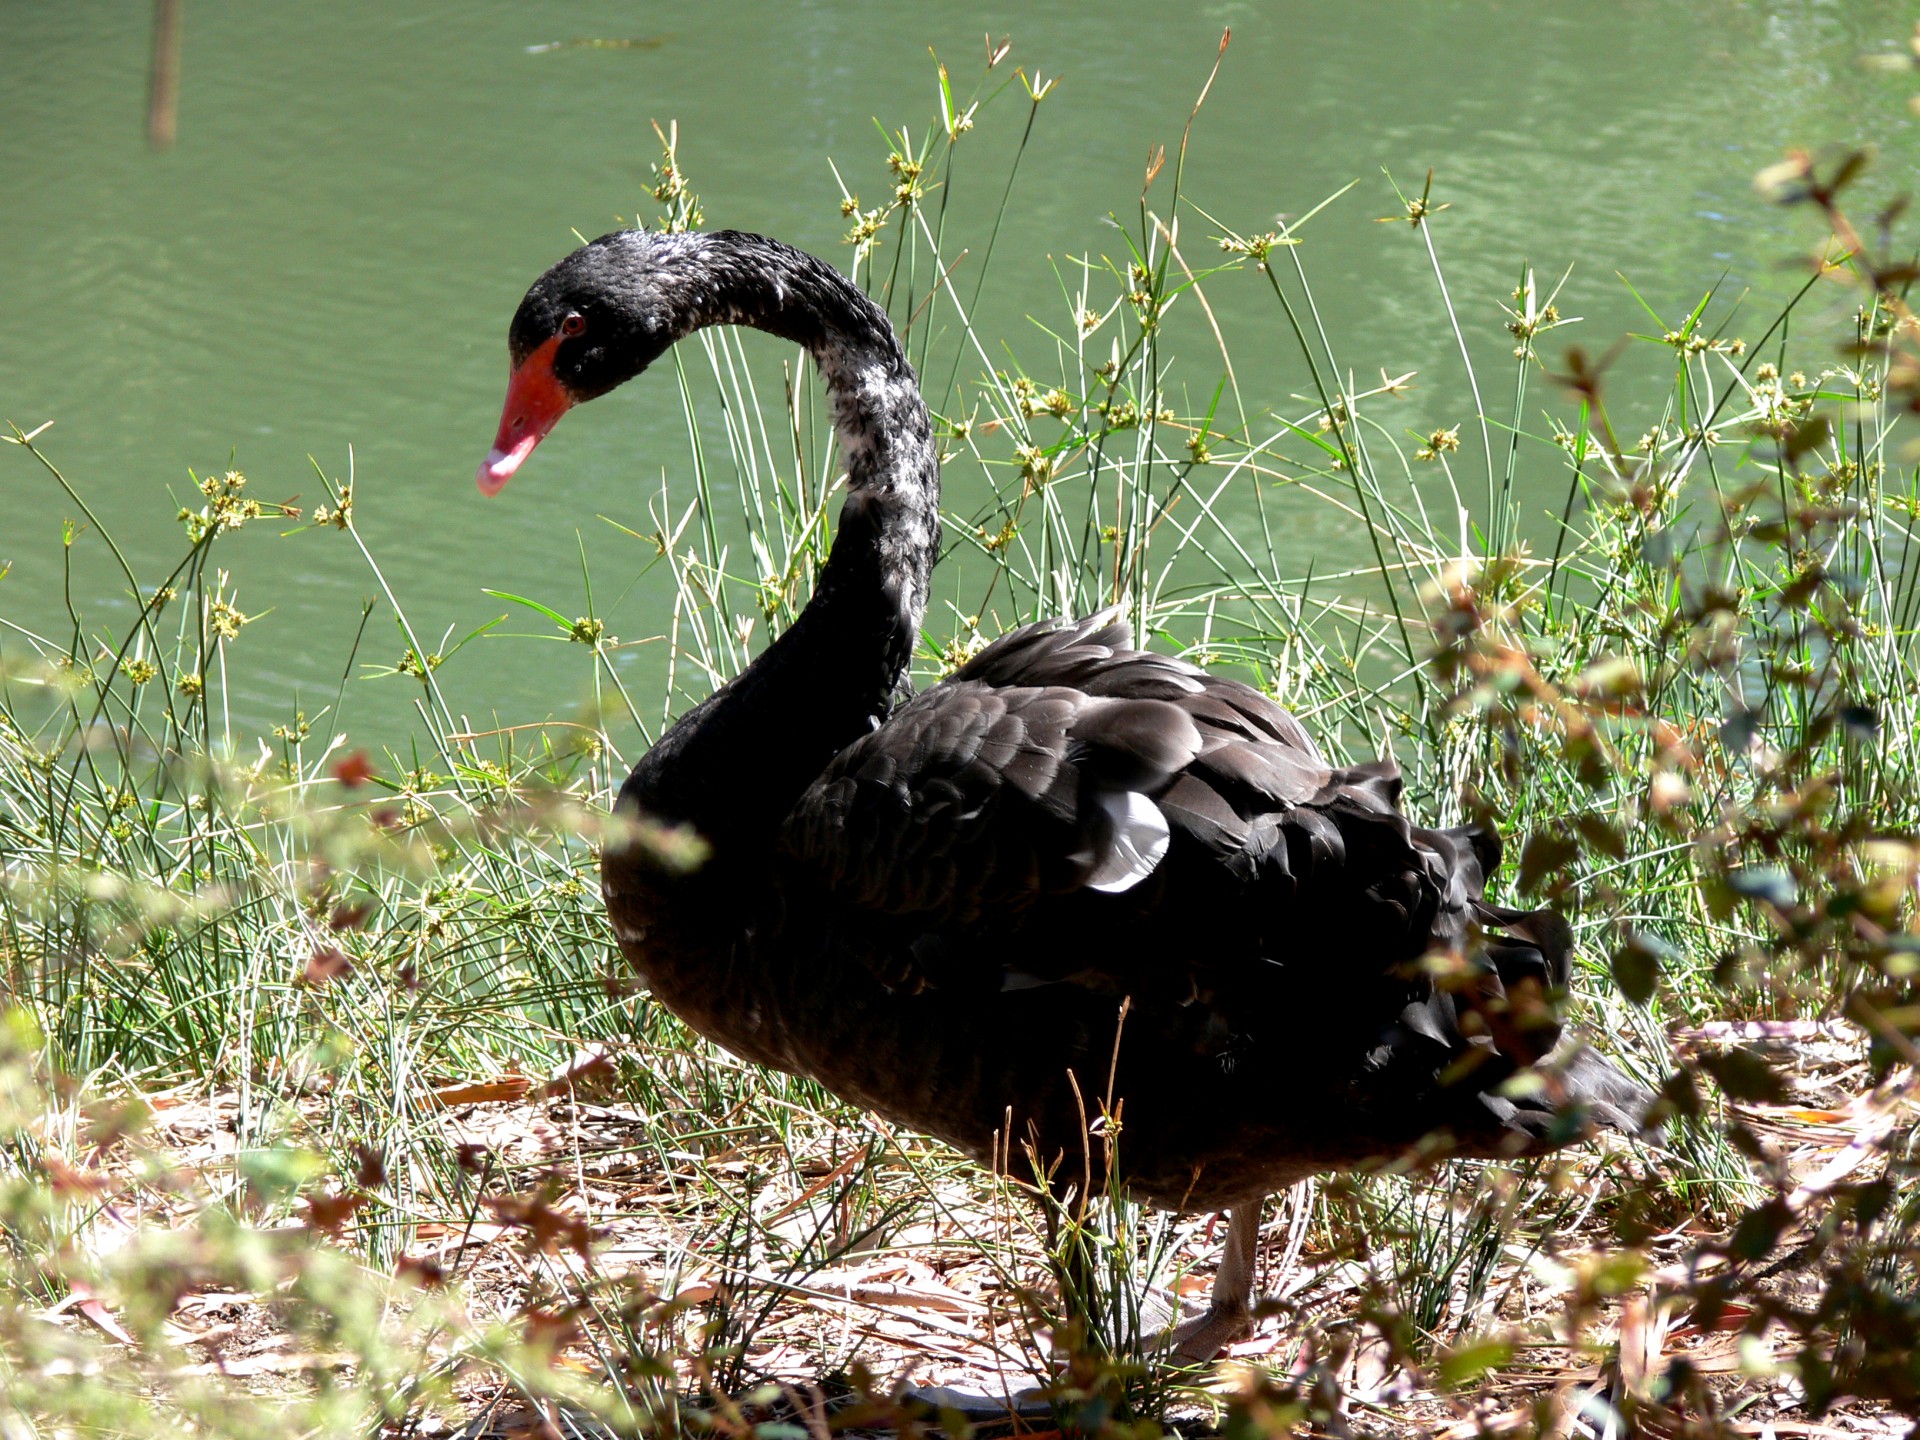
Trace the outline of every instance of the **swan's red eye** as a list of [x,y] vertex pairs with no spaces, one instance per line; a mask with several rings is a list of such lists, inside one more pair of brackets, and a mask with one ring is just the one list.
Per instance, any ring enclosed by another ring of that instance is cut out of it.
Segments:
[[562,334],[568,336],[576,336],[582,333],[587,326],[584,317],[576,312],[567,315],[563,321],[560,328]]

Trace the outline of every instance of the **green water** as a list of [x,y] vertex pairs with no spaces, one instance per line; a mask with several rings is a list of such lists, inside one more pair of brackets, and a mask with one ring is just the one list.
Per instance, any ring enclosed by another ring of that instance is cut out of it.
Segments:
[[[1585,317],[1588,346],[1649,326],[1615,272],[1671,320],[1717,283],[1761,311],[1795,282],[1781,264],[1814,240],[1807,217],[1767,209],[1750,178],[1788,144],[1882,138],[1881,184],[1904,185],[1920,155],[1898,81],[1862,71],[1856,58],[1902,44],[1911,10],[1894,2],[1433,0],[1071,6],[1044,12],[855,4],[496,4],[247,6],[186,1],[177,147],[151,154],[144,139],[149,20],[141,4],[8,6],[1,58],[0,419],[50,428],[41,439],[147,579],[177,558],[188,471],[242,467],[261,498],[321,499],[306,457],[358,481],[357,525],[421,631],[466,630],[502,612],[482,587],[525,593],[577,614],[583,547],[611,628],[638,637],[663,625],[661,578],[633,583],[646,554],[597,515],[647,528],[641,486],[689,480],[679,399],[670,382],[643,383],[571,416],[501,498],[484,502],[471,478],[499,417],[506,321],[530,277],[575,242],[642,208],[654,121],[679,120],[685,162],[712,224],[765,230],[846,262],[831,156],[855,187],[881,192],[884,154],[871,119],[923,126],[936,103],[931,46],[969,86],[983,59],[982,31],[1013,35],[1013,62],[1065,77],[1041,109],[994,263],[985,328],[1041,349],[1021,315],[1061,313],[1052,256],[1119,251],[1108,214],[1130,215],[1149,147],[1174,143],[1227,24],[1234,41],[1195,132],[1186,193],[1244,231],[1361,182],[1311,229],[1305,259],[1344,362],[1361,375],[1421,368],[1423,386],[1386,418],[1414,429],[1464,421],[1457,358],[1420,249],[1404,227],[1373,223],[1397,208],[1380,168],[1415,184],[1433,166],[1452,291],[1479,355],[1496,367],[1504,352],[1499,310],[1523,261],[1573,273],[1560,308]],[[267,612],[243,633],[233,675],[235,721],[254,728],[333,700],[373,580],[346,536],[255,525],[225,546],[243,610]],[[118,628],[132,611],[101,544],[83,534],[65,579],[59,529],[75,508],[24,454],[7,448],[0,471],[0,619],[58,635],[68,583],[97,631]],[[441,673],[457,710],[532,719],[576,701],[580,655],[511,638],[487,641]],[[1287,408],[1308,382],[1252,276],[1214,293],[1249,405]],[[1002,101],[963,152],[954,206],[988,215],[1023,105]],[[1277,495],[1290,562],[1358,555],[1358,538],[1301,496]],[[413,693],[408,681],[352,679],[342,718],[361,740],[392,733]],[[390,662],[400,650],[388,611],[377,608],[362,658]],[[645,38],[631,48],[529,49],[573,37]],[[1186,383],[1209,391],[1218,371],[1194,355]]]

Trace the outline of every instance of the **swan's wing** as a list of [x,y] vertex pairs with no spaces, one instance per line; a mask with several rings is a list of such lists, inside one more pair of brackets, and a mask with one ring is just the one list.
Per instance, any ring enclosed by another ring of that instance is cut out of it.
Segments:
[[1019,629],[993,644],[943,683],[913,698],[876,730],[843,752],[797,804],[785,825],[784,849],[806,876],[846,906],[920,921],[930,930],[963,930],[989,920],[1003,925],[1024,911],[1078,891],[1125,893],[1155,873],[1179,830],[1217,841],[1237,812],[1265,814],[1308,800],[1324,787],[1330,773],[1296,720],[1257,692],[1167,657],[1133,650],[1125,624],[1104,616],[1070,625],[1044,623]]
[[1251,688],[1166,657],[1131,650],[1125,626],[1101,617],[1072,626],[1038,625],[1012,633],[841,754],[796,806],[785,825],[782,859],[788,884],[802,886],[812,915],[891,988],[961,993],[1066,983],[1132,999],[1164,1033],[1233,1065],[1278,1040],[1336,1060],[1358,1123],[1390,1127],[1414,1097],[1459,1090],[1468,1109],[1457,1120],[1544,1135],[1565,1124],[1566,1075],[1533,1098],[1498,1093],[1508,1076],[1545,1056],[1561,1033],[1550,999],[1569,981],[1570,933],[1557,914],[1499,909],[1483,900],[1485,878],[1499,862],[1498,838],[1480,829],[1423,830],[1400,813],[1400,776],[1391,761],[1331,768],[1293,717]]

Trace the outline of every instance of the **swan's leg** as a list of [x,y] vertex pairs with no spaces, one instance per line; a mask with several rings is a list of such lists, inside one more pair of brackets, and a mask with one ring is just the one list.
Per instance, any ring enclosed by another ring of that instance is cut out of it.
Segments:
[[[1163,1353],[1176,1364],[1189,1367],[1209,1364],[1223,1348],[1252,1334],[1252,1292],[1263,1197],[1232,1207],[1222,1255],[1206,1312],[1171,1328],[1162,1336]],[[1047,1413],[1051,1406],[1039,1389],[1028,1389],[1008,1398],[978,1395],[940,1387],[910,1387],[905,1395],[933,1406],[951,1407],[972,1421],[1025,1417]]]
[[1252,1288],[1263,1197],[1230,1208],[1229,1225],[1207,1312],[1176,1326],[1165,1336],[1168,1355],[1177,1362],[1188,1366],[1208,1364],[1227,1345],[1248,1337],[1252,1331]]

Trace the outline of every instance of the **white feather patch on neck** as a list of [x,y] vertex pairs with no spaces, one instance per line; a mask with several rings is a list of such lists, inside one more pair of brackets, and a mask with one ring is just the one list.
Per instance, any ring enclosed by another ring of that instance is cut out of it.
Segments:
[[1112,823],[1112,837],[1106,853],[1084,883],[1091,888],[1110,893],[1128,890],[1152,873],[1170,845],[1170,827],[1163,813],[1146,795],[1133,791],[1101,795],[1099,802]]

